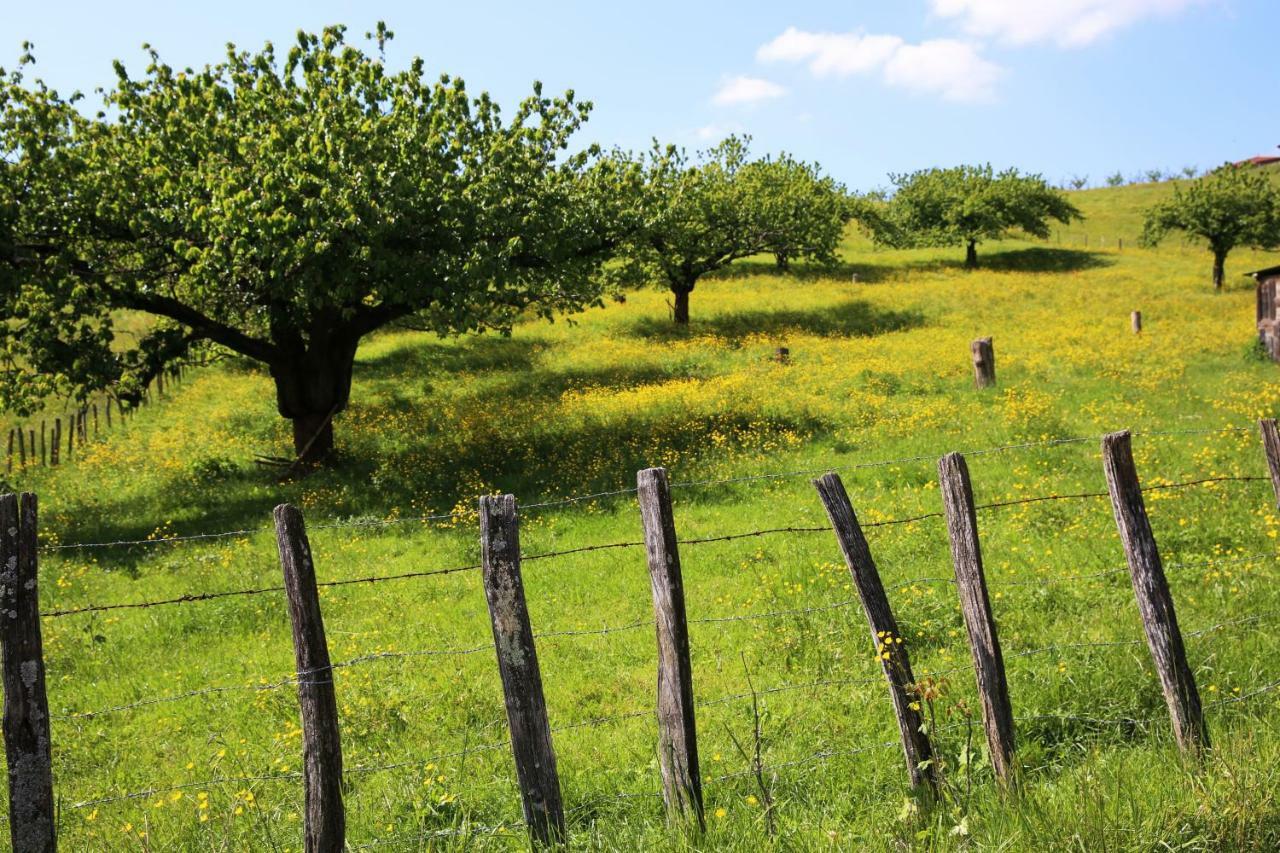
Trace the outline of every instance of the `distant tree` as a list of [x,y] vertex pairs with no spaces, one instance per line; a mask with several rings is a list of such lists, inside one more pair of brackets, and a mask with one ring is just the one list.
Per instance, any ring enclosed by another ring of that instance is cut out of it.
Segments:
[[1196,178],[1199,173],[1198,167],[1193,165],[1187,165],[1182,168],[1181,172],[1183,177],[1188,180]]
[[1119,171],[1110,175],[1106,179],[1106,183],[1108,187],[1118,187],[1125,184],[1126,180],[1123,174]]
[[844,233],[844,227],[854,213],[847,201],[845,188],[829,176],[824,176],[817,165],[799,161],[784,153],[775,158],[770,156],[744,164],[738,178],[757,206],[755,214],[761,221],[775,223],[768,249],[773,255],[779,272],[789,270],[791,259],[804,256],[830,261]]
[[1076,175],[1071,178],[1070,185],[1073,190],[1081,190],[1088,186],[1089,178],[1087,175]]
[[1177,230],[1206,242],[1213,255],[1213,283],[1215,290],[1221,290],[1225,280],[1225,261],[1230,251],[1240,246],[1268,249],[1280,246],[1280,205],[1276,186],[1265,173],[1226,164],[1184,187],[1175,187],[1171,198],[1150,208],[1146,214],[1142,239],[1145,245],[1156,246],[1170,231]]
[[1145,172],[1145,178],[1148,183],[1158,183],[1163,181],[1166,175],[1163,169],[1150,169]]
[[816,169],[786,157],[749,161],[749,137],[732,136],[691,159],[682,148],[656,145],[639,161],[643,178],[638,204],[642,221],[619,248],[619,262],[607,268],[608,279],[616,285],[633,286],[659,282],[673,293],[673,321],[681,326],[689,323],[689,297],[701,277],[741,259],[760,254],[782,254],[786,263],[798,258],[833,262],[847,212],[839,186],[819,176]]
[[[591,148],[567,154],[570,138],[588,116],[590,104],[542,96],[540,85],[505,122],[487,94],[471,99],[460,78],[427,79],[421,59],[393,74],[380,55],[391,33],[379,24],[376,57],[346,43],[342,26],[299,35],[282,62],[270,44],[256,55],[229,47],[224,61],[197,71],[176,71],[154,53],[143,77],[134,78],[117,62],[117,83],[105,96],[105,113],[87,115],[41,83],[25,84],[20,67],[0,80],[0,408],[28,410],[50,392],[81,397],[106,386],[133,400],[166,364],[215,347],[263,363],[274,381],[278,413],[292,421],[295,451],[310,462],[325,457],[333,446],[332,416],[348,405],[356,349],[364,336],[405,317],[442,335],[509,328],[521,311],[548,318],[599,301],[598,267],[619,236],[615,202],[629,196],[614,185],[627,168]],[[148,314],[156,321],[136,343],[115,334],[120,311]]]
[[1014,168],[996,174],[990,165],[937,168],[890,176],[896,188],[888,212],[889,228],[880,233],[882,241],[900,245],[966,246],[966,267],[977,267],[977,244],[984,240],[998,239],[1016,230],[1041,238],[1048,238],[1050,219],[1067,224],[1082,217],[1062,192],[1049,186],[1040,175],[1020,173]]

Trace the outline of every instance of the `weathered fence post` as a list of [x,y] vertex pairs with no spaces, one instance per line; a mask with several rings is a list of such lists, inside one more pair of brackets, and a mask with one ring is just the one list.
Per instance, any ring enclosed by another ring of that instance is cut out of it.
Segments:
[[697,747],[693,687],[683,583],[667,471],[663,468],[648,468],[637,474],[638,494],[656,622],[658,653],[657,702],[659,760],[664,800],[669,817],[674,818],[691,810],[700,827],[705,828],[702,789]]
[[53,429],[51,433],[50,452],[50,462],[51,466],[56,466],[59,464],[61,437],[61,418],[55,418]]
[[273,510],[277,541],[292,628],[303,738],[304,824],[305,850],[309,853],[341,853],[345,843],[345,816],[342,793],[342,757],[332,668],[325,635],[311,551],[302,513],[293,505],[283,504]]
[[25,468],[27,456],[25,442],[25,431],[21,426],[17,427],[19,455],[19,464],[20,468]]
[[54,853],[56,844],[49,719],[38,600],[37,571],[37,502],[35,494],[25,493],[19,497],[12,494],[0,495],[0,652],[4,693],[3,736],[8,769],[8,820],[13,853]]
[[923,730],[919,700],[912,695],[915,681],[907,649],[893,614],[867,542],[840,478],[836,473],[829,473],[813,481],[828,515],[847,566],[860,597],[878,659],[888,683],[900,733],[911,786],[916,789],[925,786],[936,792],[938,780],[929,737]]
[[1131,328],[1134,333],[1141,333],[1142,329],[1142,315],[1141,311],[1133,311],[1131,314]]
[[1280,433],[1275,419],[1262,419],[1259,423],[1264,450],[1278,509],[1280,509]]
[[96,439],[99,434],[99,416],[98,405],[95,401],[92,406],[93,422],[93,434]]
[[35,432],[32,426],[28,431],[30,453],[32,466],[36,465],[38,457],[37,456],[37,449],[35,437]]
[[483,577],[507,711],[513,753],[526,823],[535,842],[545,844],[561,843],[566,838],[563,807],[537,657],[521,577],[517,510],[514,495],[480,497],[480,522]]
[[971,342],[971,352],[974,369],[976,387],[980,389],[995,385],[995,360],[992,337],[984,337]]
[[964,456],[950,452],[939,461],[939,479],[947,523],[956,582],[965,623],[967,628],[992,765],[998,779],[1005,785],[1013,785],[1016,779],[1014,724],[1002,654],[985,580],[970,476]]
[[1116,523],[1124,549],[1148,644],[1169,710],[1176,739],[1183,752],[1198,753],[1210,744],[1194,677],[1186,659],[1185,650],[1159,552],[1148,518],[1132,454],[1130,432],[1122,431],[1105,435],[1102,440],[1103,462]]
[[7,462],[7,473],[11,473],[13,469],[13,456],[15,440],[15,430],[11,427],[8,437]]

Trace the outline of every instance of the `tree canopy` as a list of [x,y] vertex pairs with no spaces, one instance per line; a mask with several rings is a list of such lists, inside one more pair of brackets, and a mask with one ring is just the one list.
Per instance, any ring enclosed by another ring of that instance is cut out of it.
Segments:
[[612,280],[631,285],[659,282],[673,293],[673,321],[683,325],[689,322],[689,297],[701,276],[753,255],[773,253],[784,267],[791,259],[806,258],[822,262],[832,262],[847,217],[843,188],[813,166],[784,155],[756,160],[749,159],[749,137],[730,136],[716,146],[691,158],[682,148],[656,145],[638,161],[644,179],[639,194],[640,223],[621,246],[618,264],[611,269]]
[[1049,237],[1049,220],[1067,223],[1082,217],[1062,192],[1050,186],[1040,175],[1019,173],[1015,168],[996,173],[989,164],[982,166],[964,166],[921,170],[913,173],[890,175],[895,190],[877,234],[881,242],[902,246],[966,246],[966,266],[977,266],[977,244],[985,240],[999,239],[1016,230],[1040,238]]
[[1280,245],[1280,202],[1276,183],[1264,172],[1252,167],[1227,164],[1188,184],[1185,189],[1175,185],[1172,197],[1147,210],[1142,241],[1149,246],[1157,245],[1170,231],[1177,230],[1207,243],[1213,255],[1213,283],[1216,290],[1223,288],[1225,276],[1225,261],[1230,251],[1237,247],[1273,248]]
[[[427,78],[421,58],[397,73],[385,67],[381,49],[392,34],[379,24],[370,54],[348,43],[342,26],[301,34],[282,58],[270,43],[254,54],[229,46],[224,60],[199,70],[171,68],[152,49],[144,76],[135,78],[117,61],[117,79],[96,116],[81,112],[78,95],[63,97],[37,80],[28,83],[30,52],[0,82],[0,407],[22,411],[51,393],[80,396],[108,386],[128,400],[167,364],[215,348],[262,362],[274,378],[279,413],[294,422],[295,449],[317,459],[332,449],[331,418],[348,403],[355,352],[361,337],[404,317],[443,335],[509,327],[521,311],[547,317],[599,301],[598,266],[620,237],[621,206],[635,195],[619,187],[632,167],[592,147],[570,154],[568,144],[591,110],[571,92],[549,99],[537,83],[508,120],[486,93],[472,98],[459,77]],[[144,312],[156,320],[136,342],[114,333],[120,311]]]

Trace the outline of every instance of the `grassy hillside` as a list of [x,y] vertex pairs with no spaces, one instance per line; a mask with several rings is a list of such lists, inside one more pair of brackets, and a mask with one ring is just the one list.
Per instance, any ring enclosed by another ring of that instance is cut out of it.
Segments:
[[[631,487],[637,468],[665,464],[677,482],[675,516],[682,540],[826,522],[807,475],[706,484],[700,481],[839,468],[864,524],[937,512],[936,459],[947,451],[1030,444],[969,457],[979,503],[1103,489],[1096,435],[1131,427],[1144,483],[1265,474],[1253,422],[1280,412],[1276,367],[1253,356],[1253,292],[1237,274],[1276,260],[1242,251],[1230,260],[1228,293],[1211,293],[1208,254],[1172,244],[1158,251],[1015,242],[981,246],[983,270],[962,270],[963,251],[874,251],[852,235],[838,273],[775,276],[767,265],[745,263],[694,291],[689,331],[671,328],[662,292],[642,292],[566,323],[522,325],[512,336],[441,341],[412,331],[383,334],[361,349],[352,407],[337,420],[341,466],[283,485],[250,464],[254,453],[284,454],[289,440],[263,373],[235,363],[202,372],[65,467],[22,471],[16,485],[39,492],[46,545],[41,582],[46,611],[278,585],[270,507],[287,499],[306,511],[321,581],[428,571],[476,562],[475,496],[510,490],[526,505]],[[981,729],[943,526],[936,517],[868,531],[917,672],[946,680],[932,711],[952,793],[942,807],[918,808],[908,797],[887,695],[831,534],[785,533],[684,546],[689,618],[692,640],[710,835],[701,843],[665,826],[659,800],[652,709],[655,656],[647,573],[641,548],[588,551],[525,566],[539,653],[572,835],[584,848],[1023,849],[1273,848],[1280,840],[1276,790],[1280,691],[1247,695],[1280,679],[1275,544],[1280,522],[1267,482],[1235,481],[1148,493],[1216,749],[1202,768],[1183,766],[1173,746],[1106,500],[1084,497],[980,512],[984,554],[1006,656],[1026,787],[1018,800],[997,796],[981,749]],[[44,626],[64,849],[298,849],[300,842],[299,738],[287,615],[279,592],[47,618]],[[334,660],[359,662],[338,669],[351,844],[393,849],[525,847],[479,573],[461,573],[325,588],[322,599]],[[529,555],[639,539],[639,513],[626,493],[524,511],[521,546]],[[759,794],[731,737],[751,738],[750,682],[762,695],[763,755],[776,801],[777,839],[767,838]],[[1092,225],[1136,234],[1134,197],[1160,187],[1088,191],[1077,196]],[[967,344],[981,334],[995,337],[999,387],[973,391]],[[237,535],[179,542],[56,549],[52,547],[219,532]],[[1129,311],[1143,311],[1144,333],[1129,332]]]

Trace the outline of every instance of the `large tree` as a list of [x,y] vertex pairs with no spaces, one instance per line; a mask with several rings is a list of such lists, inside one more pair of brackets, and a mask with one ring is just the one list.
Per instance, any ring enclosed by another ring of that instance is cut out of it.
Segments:
[[1266,249],[1280,246],[1280,201],[1277,197],[1280,188],[1265,172],[1248,165],[1227,164],[1189,184],[1185,189],[1175,186],[1172,197],[1153,206],[1147,211],[1142,238],[1145,245],[1155,246],[1173,229],[1205,241],[1213,254],[1213,283],[1215,290],[1222,290],[1225,277],[1225,261],[1230,251],[1240,245]]
[[962,245],[966,247],[966,266],[972,268],[978,265],[977,246],[981,241],[999,239],[1017,231],[1041,238],[1049,236],[1050,219],[1066,223],[1082,217],[1062,192],[1050,186],[1040,175],[1019,173],[1015,168],[996,173],[989,164],[982,166],[966,166],[930,169],[890,176],[895,188],[887,213],[887,226],[880,230],[881,241],[901,246],[941,246]]
[[[255,54],[229,47],[224,61],[197,70],[174,70],[155,54],[140,79],[116,62],[117,80],[96,116],[37,81],[27,82],[29,52],[12,72],[0,76],[0,408],[27,410],[52,393],[80,396],[108,386],[127,399],[168,364],[206,350],[229,351],[264,364],[274,381],[279,414],[293,421],[295,451],[311,461],[333,449],[332,416],[348,404],[356,348],[366,335],[404,317],[443,335],[509,327],[522,312],[549,317],[599,300],[598,267],[618,238],[619,204],[632,196],[617,185],[632,168],[592,147],[570,154],[566,148],[591,108],[569,94],[544,98],[539,84],[507,121],[486,93],[472,99],[460,78],[427,78],[421,59],[394,73],[384,65],[382,49],[391,34],[380,24],[370,54],[348,43],[342,26],[301,34],[282,59],[270,44]],[[121,313],[140,312],[155,319],[138,341],[114,333]]]
[[689,298],[701,276],[753,255],[780,252],[785,259],[808,258],[823,262],[833,261],[845,218],[841,187],[820,176],[817,169],[786,156],[750,161],[749,138],[733,136],[692,158],[680,148],[656,146],[639,161],[643,175],[638,208],[641,221],[619,249],[620,262],[609,271],[615,280],[631,285],[659,282],[673,294],[673,319],[678,324],[689,323]]

